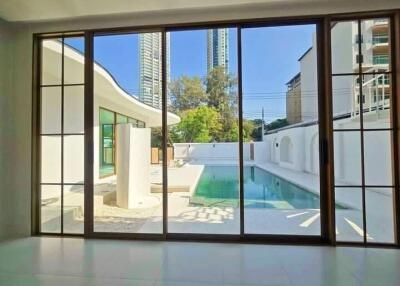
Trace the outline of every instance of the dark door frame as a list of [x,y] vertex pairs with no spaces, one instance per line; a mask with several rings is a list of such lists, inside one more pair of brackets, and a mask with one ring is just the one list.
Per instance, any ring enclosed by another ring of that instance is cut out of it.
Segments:
[[[400,123],[400,118],[395,111],[400,110],[400,100],[396,99],[400,92],[400,37],[400,10],[383,11],[326,15],[242,20],[232,21],[161,25],[157,26],[122,27],[98,29],[90,29],[82,31],[65,31],[50,33],[38,33],[33,35],[33,58],[32,151],[32,235],[40,235],[40,195],[39,191],[40,169],[40,66],[41,59],[40,44],[42,39],[64,36],[84,35],[85,39],[85,166],[85,226],[84,237],[93,238],[141,239],[164,240],[176,240],[275,243],[302,244],[320,244],[333,245],[342,243],[336,243],[335,224],[334,171],[332,112],[332,85],[330,32],[332,21],[362,19],[381,17],[387,17],[391,18],[392,41],[393,96],[392,107],[392,121],[394,125],[393,148],[393,161],[395,184],[396,189],[394,193],[396,244],[390,244],[370,243],[366,244],[360,243],[348,245],[377,246],[400,246],[400,211],[399,180],[400,176],[399,159],[399,150],[400,134],[398,130]],[[314,24],[317,28],[318,96],[320,165],[321,236],[244,234],[243,184],[242,91],[242,71],[241,32],[242,28]],[[240,212],[240,234],[234,235],[212,234],[181,234],[168,232],[167,159],[166,95],[167,91],[166,82],[166,33],[171,31],[218,28],[237,28],[238,34],[237,47],[238,51],[239,105],[239,120]],[[93,227],[93,157],[93,108],[94,104],[93,97],[93,41],[95,36],[109,34],[138,33],[142,32],[160,32],[162,39],[163,99],[162,132],[164,136],[163,141],[163,233],[157,234],[106,233],[94,232]]]

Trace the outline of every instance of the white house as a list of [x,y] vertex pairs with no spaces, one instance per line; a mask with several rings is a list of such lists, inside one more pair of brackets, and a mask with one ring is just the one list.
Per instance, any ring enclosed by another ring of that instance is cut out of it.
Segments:
[[[300,68],[301,94],[301,118],[299,122],[286,127],[268,132],[264,138],[267,143],[267,161],[292,170],[318,175],[319,170],[318,115],[317,84],[316,39],[314,34],[312,47],[303,54],[299,60]],[[388,69],[388,20],[370,20],[361,22],[362,35],[363,71],[377,73],[363,76],[362,88],[363,92],[363,116],[364,128],[382,129],[390,127],[390,85],[388,77],[378,73]],[[360,93],[359,82],[356,75],[349,75],[335,76],[335,74],[354,73],[358,70],[357,56],[358,52],[358,43],[356,38],[358,25],[354,22],[341,22],[332,26],[332,77],[334,129],[360,129]],[[381,185],[390,185],[392,180],[391,167],[391,137],[389,131],[382,131],[378,133],[364,133],[364,154],[365,176],[369,178],[370,184]],[[361,173],[360,132],[335,132],[334,136],[335,172],[335,181],[339,184],[361,185]]]
[[[107,70],[97,63],[94,64],[94,183],[102,182],[100,167],[103,153],[107,151],[102,150],[102,125],[100,121],[100,110],[111,112],[124,119],[123,123],[132,124],[136,127],[143,128],[162,127],[162,114],[161,110],[147,105],[141,102],[135,97],[123,90]],[[64,133],[84,134],[84,85],[65,85],[64,90]],[[49,88],[45,87],[42,93],[42,110],[41,114],[42,132],[59,130],[60,122],[60,115],[54,113],[59,113],[61,104],[60,87]],[[42,78],[47,82],[61,82],[61,76],[60,67],[62,51],[62,42],[55,40],[44,40],[42,52]],[[64,43],[64,78],[69,80],[64,80],[65,84],[69,82],[78,83],[84,83],[84,56],[78,51]],[[68,169],[75,173],[71,175],[69,183],[79,183],[83,181],[83,135],[81,140],[70,145],[72,149],[70,154],[81,153],[82,164],[75,164]],[[57,154],[57,146],[46,139],[42,139],[42,144],[46,150],[46,154]],[[53,156],[42,157],[42,165],[49,171],[55,165]],[[177,115],[168,112],[167,121],[170,125],[179,123],[180,119]],[[123,122],[117,120],[112,128],[115,136],[115,125]],[[145,143],[151,146],[150,138],[146,137],[149,142]],[[47,182],[46,178],[42,178],[42,182]],[[113,146],[116,142],[108,142]],[[54,148],[54,152],[50,152],[50,148]],[[46,176],[52,176],[47,171]]]

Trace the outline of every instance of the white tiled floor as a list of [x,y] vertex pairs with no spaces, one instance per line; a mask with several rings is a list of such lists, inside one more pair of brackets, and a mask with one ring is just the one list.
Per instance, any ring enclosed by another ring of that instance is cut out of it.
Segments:
[[54,285],[61,286],[102,285],[122,286],[129,285],[180,285],[184,286],[231,285],[347,285],[400,285],[400,250],[392,249],[352,248],[305,246],[262,245],[242,244],[175,242],[156,242],[101,240],[89,240],[66,238],[23,238],[22,239],[0,243],[0,286]]

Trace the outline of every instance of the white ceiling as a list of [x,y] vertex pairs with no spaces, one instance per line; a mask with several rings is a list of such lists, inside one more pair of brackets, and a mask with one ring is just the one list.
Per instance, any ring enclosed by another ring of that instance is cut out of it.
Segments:
[[[260,5],[264,4],[275,9],[282,5],[292,4],[293,6],[314,3],[321,6],[336,3],[344,4],[348,6],[352,4],[359,6],[361,11],[366,2],[373,2],[377,10],[395,6],[400,7],[400,0],[0,0],[0,17],[9,22],[20,21],[38,21],[62,19],[69,19],[79,17],[101,15],[108,15],[126,13],[155,12],[184,9],[194,9],[198,8],[203,9],[222,7],[232,7],[244,5]],[[391,3],[394,5],[386,5]]]

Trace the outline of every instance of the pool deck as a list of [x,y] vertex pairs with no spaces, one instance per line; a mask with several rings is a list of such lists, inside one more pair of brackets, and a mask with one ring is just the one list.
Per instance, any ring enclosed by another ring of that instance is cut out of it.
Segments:
[[312,174],[303,172],[299,172],[284,168],[281,167],[276,164],[270,163],[254,163],[254,166],[258,167],[283,179],[302,188],[311,192],[319,196],[320,192],[319,191],[319,176]]
[[[168,192],[188,192],[192,195],[196,188],[204,168],[204,165],[194,165],[186,164],[180,167],[168,167]],[[151,193],[162,193],[162,167],[159,165],[151,165],[151,174],[150,178],[151,182]]]
[[[238,208],[215,206],[190,206],[190,199],[204,168],[203,164],[193,162],[181,168],[169,168],[169,183],[176,186],[187,186],[185,191],[168,192],[168,231],[176,233],[202,233],[237,234],[240,228],[240,216]],[[140,210],[130,210],[118,208],[113,201],[113,197],[105,197],[104,194],[115,193],[115,180],[104,184],[95,185],[95,231],[139,232],[144,233],[160,233],[162,229],[162,193],[153,193],[150,195],[158,197],[160,202],[159,206],[150,209]],[[283,234],[316,235],[320,234],[320,209],[289,209],[245,208],[245,233],[264,234]],[[370,241],[390,242],[393,237],[393,220],[392,189],[385,190],[366,189],[367,236]],[[336,230],[338,240],[353,241],[362,241],[363,237],[362,203],[361,190],[356,188],[339,188],[335,190],[336,203],[349,208],[336,209]],[[284,179],[315,194],[319,195],[319,176],[312,174],[285,169],[275,164],[246,161],[245,166],[255,166]],[[80,232],[83,228],[83,216],[81,211],[76,218],[76,208],[83,210],[83,189],[65,193],[64,203],[71,206],[71,215],[64,216],[66,227]],[[48,219],[52,219],[58,223],[49,224],[49,227],[58,227],[59,218],[53,216],[58,216],[59,201],[46,204],[43,210],[48,210]],[[161,168],[153,165],[152,174],[154,180],[160,179]],[[214,161],[212,165],[237,165],[237,162],[227,161],[220,162]]]

